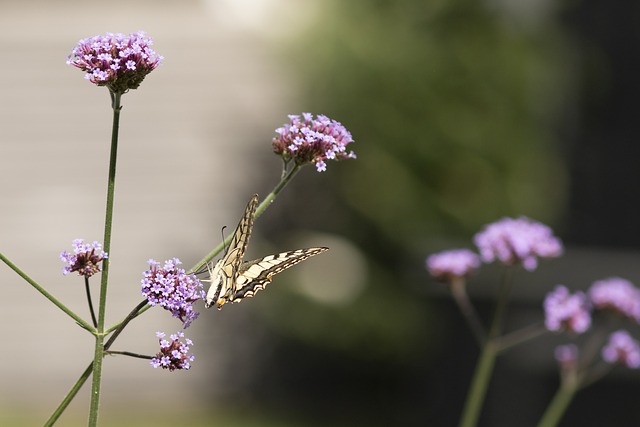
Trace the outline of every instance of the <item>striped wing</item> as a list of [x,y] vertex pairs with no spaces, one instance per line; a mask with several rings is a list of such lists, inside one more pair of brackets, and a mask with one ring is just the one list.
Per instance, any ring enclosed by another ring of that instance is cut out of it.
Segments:
[[273,276],[311,257],[329,250],[325,247],[301,249],[267,256],[263,258],[252,261],[246,262],[242,264],[240,273],[234,284],[234,291],[228,301],[231,302],[238,302],[247,297],[253,297],[255,293],[265,288],[271,281]]
[[245,209],[244,214],[237,226],[224,256],[217,262],[213,268],[208,265],[211,285],[207,294],[204,307],[208,308],[216,302],[219,308],[228,299],[235,293],[235,283],[240,273],[246,248],[251,235],[256,209],[258,205],[258,195],[254,194],[248,203]]

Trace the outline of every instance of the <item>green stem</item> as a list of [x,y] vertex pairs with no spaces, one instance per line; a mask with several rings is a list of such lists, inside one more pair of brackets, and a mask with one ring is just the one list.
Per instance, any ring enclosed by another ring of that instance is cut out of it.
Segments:
[[87,276],[84,276],[85,282],[85,287],[88,303],[90,313],[92,320],[92,322],[95,329],[97,326],[97,322],[94,309],[90,290],[89,279]]
[[[120,352],[108,351],[110,347],[120,333],[129,322],[145,311],[150,307],[147,303],[147,300],[144,300],[135,307],[123,321],[108,329],[105,333],[106,335],[115,330],[116,332],[110,338],[104,346],[104,350],[103,354],[122,354],[133,355],[126,352]],[[94,363],[92,361],[61,403],[51,416],[45,425],[46,426],[50,426],[54,424],[71,402],[82,386],[85,383],[92,371]],[[144,356],[137,356],[144,358],[151,358]]]
[[280,181],[268,195],[264,199],[259,205],[256,210],[256,218],[260,216],[275,199],[277,196],[295,176],[301,169],[301,165],[295,165],[287,172],[283,171],[283,175]]
[[559,388],[548,407],[544,413],[537,427],[554,427],[558,424],[572,400],[579,387],[577,382],[569,381],[564,381]]
[[470,388],[468,393],[459,427],[472,427],[476,425],[486,394],[495,363],[498,352],[497,342],[502,329],[502,324],[505,311],[511,286],[510,273],[511,269],[507,268],[504,274],[493,319],[490,327],[488,340],[485,344],[476,367]]
[[144,355],[127,351],[106,351],[105,354],[112,355],[124,355],[136,358],[151,360],[155,357],[153,356]]
[[0,252],[0,259],[15,272],[38,291],[55,305],[77,322],[80,326],[93,334],[96,334],[96,329],[68,308],[49,293],[42,287],[8,259]]
[[497,345],[497,351],[500,353],[515,346],[527,341],[538,337],[548,332],[542,323],[536,323],[510,333],[500,338]]
[[[105,330],[105,336],[112,332],[122,327],[122,324],[126,322],[127,323],[139,316],[143,313],[150,309],[152,306],[148,305],[146,299],[138,305],[134,311],[137,309],[137,312],[131,317],[133,311],[126,316],[123,320],[113,325]],[[141,305],[143,307],[138,309]]]
[[93,362],[91,362],[74,385],[67,395],[53,413],[49,419],[45,422],[45,427],[53,426],[58,419],[74,398],[82,386],[86,381],[90,375],[93,369]]
[[112,254],[110,249],[111,241],[115,184],[119,121],[121,107],[120,103],[121,93],[110,91],[112,102],[113,116],[109,172],[107,194],[104,237],[103,245],[104,251],[110,255],[103,261],[103,265],[101,281],[97,331],[94,356],[90,411],[89,416],[88,425],[94,427],[97,425],[100,396],[102,367],[104,347],[104,328],[109,267]]
[[467,321],[479,346],[483,346],[486,339],[486,334],[483,326],[470,300],[466,291],[465,278],[457,277],[450,285],[453,297],[463,315]]
[[[292,179],[302,167],[296,164],[291,170],[287,171],[285,170],[279,182],[274,188],[263,200],[256,209],[255,218],[259,217],[275,199],[277,196]],[[203,270],[204,266],[223,250],[230,242],[233,236],[229,235],[215,248],[201,260],[191,268],[190,272],[199,272]]]
[[148,300],[146,299],[138,304],[117,327],[114,332],[104,346],[104,351],[108,350],[119,335],[130,321],[134,319],[144,307],[148,305]]

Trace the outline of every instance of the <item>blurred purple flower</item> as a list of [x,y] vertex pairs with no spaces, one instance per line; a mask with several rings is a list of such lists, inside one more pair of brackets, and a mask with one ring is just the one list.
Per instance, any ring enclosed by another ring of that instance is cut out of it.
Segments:
[[609,363],[619,363],[629,368],[635,369],[640,367],[640,346],[638,342],[630,336],[628,332],[624,330],[618,330],[610,335],[609,342],[602,348],[602,356],[605,361]]
[[426,266],[429,273],[437,280],[448,283],[457,277],[466,277],[477,269],[481,264],[479,256],[475,253],[467,249],[456,249],[454,250],[449,250],[430,255],[426,261]]
[[575,366],[579,356],[579,352],[578,347],[574,344],[566,344],[555,347],[554,355],[556,360],[562,369],[568,369]]
[[578,291],[572,295],[564,285],[558,285],[553,291],[547,294],[543,304],[545,312],[545,327],[551,331],[558,331],[565,330],[579,334],[584,332],[591,326],[591,319],[589,303],[585,293]]
[[537,266],[537,257],[547,258],[558,257],[563,253],[563,246],[561,240],[554,236],[549,227],[525,217],[515,218],[505,218],[485,226],[483,230],[475,235],[474,241],[479,250],[483,262],[492,262],[496,259],[507,265],[522,263],[523,267],[530,271],[535,270]]
[[72,254],[66,251],[60,253],[61,260],[69,265],[63,268],[63,274],[68,275],[69,273],[77,271],[81,275],[89,277],[100,271],[99,263],[108,257],[108,254],[102,250],[102,245],[96,241],[90,244],[85,244],[83,239],[76,239],[72,242],[74,249]]
[[159,339],[160,345],[160,350],[151,361],[150,365],[155,368],[161,367],[170,371],[179,370],[183,369],[188,370],[191,366],[190,362],[194,362],[194,354],[188,354],[190,347],[194,343],[186,337],[182,343],[179,339],[184,338],[184,334],[181,330],[170,336],[171,341],[164,340],[165,334],[162,332],[157,332],[156,335]]
[[600,310],[610,310],[621,314],[640,323],[640,290],[633,285],[630,281],[617,277],[610,278],[594,282],[588,292],[589,297],[594,307]]
[[314,119],[312,113],[305,113],[301,115],[289,115],[290,122],[275,130],[278,136],[272,139],[274,152],[282,157],[286,163],[293,159],[297,165],[314,163],[318,172],[326,171],[326,160],[339,160],[347,158],[357,158],[353,151],[347,153],[346,146],[353,141],[351,134],[342,124],[323,115],[319,115]]
[[202,284],[194,274],[186,274],[184,269],[176,268],[181,263],[178,259],[166,260],[163,267],[159,267],[160,263],[152,259],[148,261],[150,269],[144,272],[144,278],[141,282],[142,286],[142,294],[148,299],[148,303],[153,306],[158,305],[171,312],[173,316],[180,319],[185,329],[198,317],[199,313],[194,311],[192,304],[200,299],[204,299],[205,295]]
[[154,41],[142,31],[127,35],[120,33],[108,33],[80,40],[68,57],[67,64],[72,65],[86,72],[85,78],[98,86],[107,86],[112,92],[124,93],[130,89],[136,89],[147,75],[159,65],[163,58],[156,53],[151,47]]

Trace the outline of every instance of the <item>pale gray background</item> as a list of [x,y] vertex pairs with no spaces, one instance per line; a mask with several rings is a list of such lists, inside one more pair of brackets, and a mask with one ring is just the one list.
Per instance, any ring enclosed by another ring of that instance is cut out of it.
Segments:
[[[0,181],[0,251],[68,306],[88,318],[81,279],[63,276],[59,251],[70,250],[72,239],[102,240],[111,119],[108,91],[84,81],[82,72],[65,64],[65,58],[80,38],[111,32],[145,31],[154,39],[156,51],[165,57],[164,63],[144,80],[140,88],[123,96],[107,324],[121,319],[140,299],[139,279],[149,257],[159,260],[177,256],[189,267],[218,243],[222,224],[232,229],[250,193],[268,188],[278,180],[280,163],[270,150],[273,130],[287,120],[287,114],[305,110],[296,96],[296,78],[273,52],[313,16],[313,1],[118,1],[0,2]],[[5,266],[0,264],[0,323],[5,327],[0,369],[0,407],[48,413],[57,405],[92,357],[94,339]],[[215,339],[196,322],[186,333],[195,339],[196,368],[183,374],[163,372],[142,366],[148,362],[123,357],[106,359],[103,410],[135,402],[136,412],[158,407],[156,399],[171,390],[173,407],[185,408],[197,403],[200,386],[214,377],[225,342],[217,343],[218,352],[210,352],[207,341]],[[115,347],[149,354],[157,351],[156,329],[174,332],[181,325],[161,310],[152,310],[127,329]],[[88,394],[86,385],[71,410],[86,414]]]

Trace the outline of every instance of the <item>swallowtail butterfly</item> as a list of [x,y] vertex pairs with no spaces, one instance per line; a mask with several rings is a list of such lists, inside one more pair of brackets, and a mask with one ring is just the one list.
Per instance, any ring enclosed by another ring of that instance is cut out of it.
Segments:
[[238,302],[247,297],[253,297],[255,293],[265,288],[271,281],[273,276],[313,256],[329,250],[325,247],[319,247],[295,250],[272,255],[251,261],[243,261],[246,248],[251,235],[255,214],[258,203],[258,197],[256,193],[248,202],[243,216],[236,228],[225,254],[213,267],[208,266],[211,285],[206,296],[205,307],[208,308],[215,304],[220,310],[226,302]]

